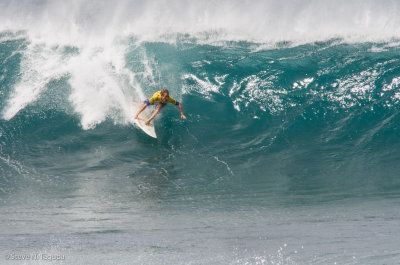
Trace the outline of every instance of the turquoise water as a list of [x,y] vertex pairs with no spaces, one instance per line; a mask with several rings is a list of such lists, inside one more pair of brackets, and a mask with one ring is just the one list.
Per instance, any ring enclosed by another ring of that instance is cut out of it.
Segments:
[[[104,2],[78,1],[75,6],[54,1],[3,3],[0,36],[0,264],[47,264],[52,256],[52,264],[399,264],[400,179],[398,175],[400,150],[399,122],[400,56],[398,32],[397,3],[369,1],[363,8],[356,8],[357,1],[347,2],[344,13],[327,2],[311,1],[307,4],[269,1],[249,3],[246,7],[237,1],[211,4],[205,1],[193,4],[183,1],[145,3],[120,1],[113,8]],[[182,103],[187,120],[182,120],[176,107],[169,104],[155,120],[157,139],[150,138],[133,125],[132,101],[144,100],[163,87],[168,88],[172,96]],[[327,19],[312,31],[310,26],[322,16]],[[228,8],[228,12],[220,19],[220,11]],[[264,19],[264,13],[280,21]],[[237,15],[243,23],[231,23]],[[333,19],[340,14],[341,23]],[[176,6],[188,8],[186,13]],[[158,20],[148,20],[158,14]]]

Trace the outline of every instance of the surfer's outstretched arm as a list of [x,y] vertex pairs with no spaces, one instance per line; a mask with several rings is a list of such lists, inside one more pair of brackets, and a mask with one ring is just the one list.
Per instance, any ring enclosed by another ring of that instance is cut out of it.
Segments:
[[140,108],[135,117],[135,119],[138,119],[139,114],[147,107],[147,104],[143,103],[142,104]]
[[179,102],[178,107],[180,111],[181,115],[182,120],[183,119],[186,119],[186,116],[184,115],[182,106]]
[[150,123],[153,118],[154,120],[154,118],[158,113],[164,105],[162,104],[158,104],[157,108],[156,109],[152,115],[145,123],[146,125],[150,125],[148,124]]

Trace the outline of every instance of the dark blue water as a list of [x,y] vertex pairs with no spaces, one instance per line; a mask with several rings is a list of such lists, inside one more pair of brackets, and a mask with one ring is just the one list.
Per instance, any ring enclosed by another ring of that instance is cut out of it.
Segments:
[[[398,264],[400,257],[399,241],[400,151],[400,49],[395,37],[377,41],[351,41],[346,36],[300,41],[296,38],[280,41],[231,40],[229,33],[214,31],[195,34],[179,33],[143,40],[142,35],[131,32],[111,38],[97,38],[93,25],[102,25],[96,16],[85,23],[78,19],[78,25],[88,25],[95,33],[82,41],[59,39],[31,29],[10,30],[8,25],[0,33],[0,211],[0,264],[48,264],[51,257],[53,264]],[[182,120],[176,107],[169,104],[155,120],[157,139],[150,138],[133,124],[134,110],[131,102],[144,100],[163,87],[168,88],[172,96],[182,103],[187,120]],[[38,2],[33,9],[33,17],[44,6],[50,9],[56,4]],[[17,14],[15,4],[7,4],[8,9]],[[100,14],[107,5],[103,2],[99,8]],[[82,36],[72,31],[72,36]]]

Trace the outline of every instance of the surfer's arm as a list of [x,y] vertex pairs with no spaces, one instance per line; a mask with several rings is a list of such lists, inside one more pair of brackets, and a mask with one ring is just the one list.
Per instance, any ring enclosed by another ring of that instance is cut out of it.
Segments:
[[181,114],[181,118],[184,119],[186,119],[186,117],[183,112],[183,108],[181,104],[170,96],[169,97],[169,98],[167,102],[175,105],[179,108]]
[[179,109],[181,114],[181,118],[184,119],[186,119],[186,116],[184,115],[182,106],[179,102],[177,105]]
[[149,124],[154,118],[156,116],[163,106],[163,104],[158,104],[158,106],[152,115],[145,123],[146,125],[150,125]]
[[140,108],[135,117],[135,119],[138,119],[139,114],[147,107],[147,104],[143,103],[142,104]]

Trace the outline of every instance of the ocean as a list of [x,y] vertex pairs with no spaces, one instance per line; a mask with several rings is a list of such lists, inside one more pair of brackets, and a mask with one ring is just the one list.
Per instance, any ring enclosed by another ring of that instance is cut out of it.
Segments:
[[[158,1],[107,1],[5,0],[0,3],[0,264],[336,264],[400,264],[400,22],[398,1],[316,1],[276,0],[258,1],[190,1],[186,0]],[[135,126],[133,102],[141,102],[163,88],[169,89],[171,96],[181,103],[187,120],[181,119],[178,107],[168,104],[154,120],[157,140],[148,136]]]

